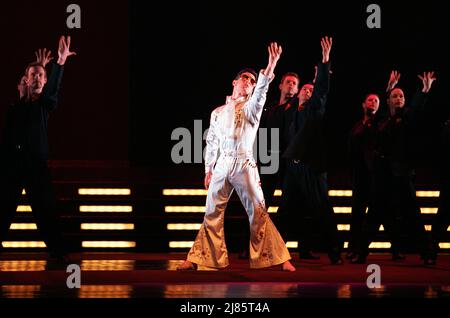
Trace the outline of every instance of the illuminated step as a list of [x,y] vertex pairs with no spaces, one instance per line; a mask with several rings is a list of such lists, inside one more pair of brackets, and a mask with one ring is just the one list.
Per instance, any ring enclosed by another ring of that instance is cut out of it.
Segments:
[[333,207],[334,213],[344,214],[348,214],[351,213],[351,207]]
[[41,289],[41,285],[2,285],[1,288],[2,296],[6,298],[31,298],[40,297],[41,295],[40,291]]
[[277,213],[279,207],[277,206],[270,206],[268,209],[268,213]]
[[370,249],[387,249],[391,248],[391,243],[389,242],[371,242],[369,246]]
[[134,224],[132,223],[82,223],[80,227],[83,230],[134,230]]
[[416,196],[419,197],[439,197],[440,195],[440,191],[416,191]]
[[16,211],[17,212],[32,212],[31,206],[29,205],[18,205]]
[[450,242],[440,242],[439,245],[440,248],[443,249],[450,249]]
[[201,224],[199,223],[170,223],[168,224],[167,225],[167,230],[199,230],[201,226]]
[[80,212],[94,212],[92,213],[103,212],[125,213],[129,213],[133,211],[133,210],[132,206],[124,205],[114,205],[116,206],[110,205],[82,205],[78,208]]
[[121,195],[128,196],[131,194],[131,190],[128,188],[79,188],[78,190],[78,194],[81,195]]
[[206,207],[204,206],[165,206],[165,212],[168,213],[204,213],[206,209]]
[[437,214],[438,208],[434,207],[421,207],[420,210],[421,210],[421,214]]
[[338,231],[350,231],[350,224],[337,224]]
[[136,242],[132,241],[82,241],[82,247],[87,248],[133,248],[136,246]]
[[47,262],[46,260],[2,260],[4,261],[0,261],[0,272],[25,271],[45,271]]
[[10,230],[37,230],[37,225],[34,223],[12,223],[10,226]]
[[289,248],[298,248],[298,241],[290,241],[286,242],[286,247]]
[[3,241],[1,245],[5,248],[45,248],[46,246],[44,241]]
[[329,190],[328,193],[329,196],[340,197],[351,197],[352,195],[352,190]]
[[206,196],[207,194],[207,190],[205,189],[163,189],[163,195],[166,196]]
[[83,285],[83,283],[78,291],[78,298],[99,298],[103,299],[108,298],[129,298],[132,296],[133,288],[131,285]]

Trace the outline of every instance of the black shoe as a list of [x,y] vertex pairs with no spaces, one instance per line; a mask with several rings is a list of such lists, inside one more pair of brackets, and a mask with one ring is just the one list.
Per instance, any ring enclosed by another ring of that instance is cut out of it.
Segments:
[[299,255],[299,259],[310,260],[319,260],[320,258],[321,257],[313,254],[313,253],[309,251],[310,252],[300,252]]
[[402,261],[406,259],[407,258],[403,255],[399,253],[393,253],[392,256],[392,260],[395,261]]

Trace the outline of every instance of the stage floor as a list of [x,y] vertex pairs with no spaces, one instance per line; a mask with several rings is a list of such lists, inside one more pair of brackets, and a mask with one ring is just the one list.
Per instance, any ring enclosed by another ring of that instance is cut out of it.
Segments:
[[[293,263],[297,267],[297,272],[282,272],[279,267],[255,270],[249,269],[248,261],[239,259],[236,254],[230,254],[230,266],[223,270],[211,270],[206,268],[202,270],[186,272],[176,271],[176,267],[181,263],[186,255],[178,253],[157,254],[153,253],[80,253],[70,254],[70,262],[80,266],[80,287],[68,288],[67,281],[74,283],[74,271],[66,272],[67,267],[47,260],[47,253],[5,253],[0,256],[0,298],[35,298],[40,299],[63,298],[191,298],[201,299],[214,298],[252,299],[295,298],[336,298],[411,298],[422,299],[450,297],[450,254],[440,254],[436,266],[424,267],[418,255],[410,254],[405,261],[392,261],[389,254],[371,254],[367,260],[367,264],[358,264],[330,265],[326,255],[321,253],[321,259],[316,261],[298,260],[297,253],[292,253]],[[373,273],[366,270],[370,263],[380,266],[380,286],[373,288],[367,287],[367,279]]]

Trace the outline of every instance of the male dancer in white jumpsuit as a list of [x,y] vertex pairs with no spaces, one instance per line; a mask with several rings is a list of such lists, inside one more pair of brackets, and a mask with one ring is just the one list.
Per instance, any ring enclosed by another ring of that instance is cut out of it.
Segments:
[[267,68],[261,71],[256,84],[256,73],[250,69],[245,69],[241,71],[233,82],[233,95],[228,97],[225,105],[217,108],[212,112],[205,156],[205,186],[208,190],[206,205],[206,211],[203,223],[187,258],[177,270],[195,270],[198,265],[216,268],[223,268],[229,265],[228,256],[224,235],[224,214],[227,203],[235,188],[245,208],[249,218],[251,232],[250,241],[250,268],[261,268],[282,264],[282,269],[286,271],[296,271],[289,261],[291,257],[282,238],[267,213],[257,167],[254,160],[252,151],[269,85],[274,76],[273,72],[283,49],[275,43],[271,43],[268,49],[269,53],[269,62]]

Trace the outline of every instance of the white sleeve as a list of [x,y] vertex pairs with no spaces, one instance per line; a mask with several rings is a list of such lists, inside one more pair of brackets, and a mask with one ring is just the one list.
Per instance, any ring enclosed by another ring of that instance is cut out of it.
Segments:
[[250,99],[248,100],[243,108],[243,111],[246,117],[252,125],[258,125],[262,114],[263,107],[265,103],[268,89],[270,83],[274,77],[268,78],[267,76],[263,75],[262,70],[259,75],[257,83],[254,91]]
[[213,111],[211,115],[210,121],[210,125],[207,136],[206,140],[205,161],[205,174],[212,171],[217,160],[219,145],[218,125],[217,120],[217,112]]

